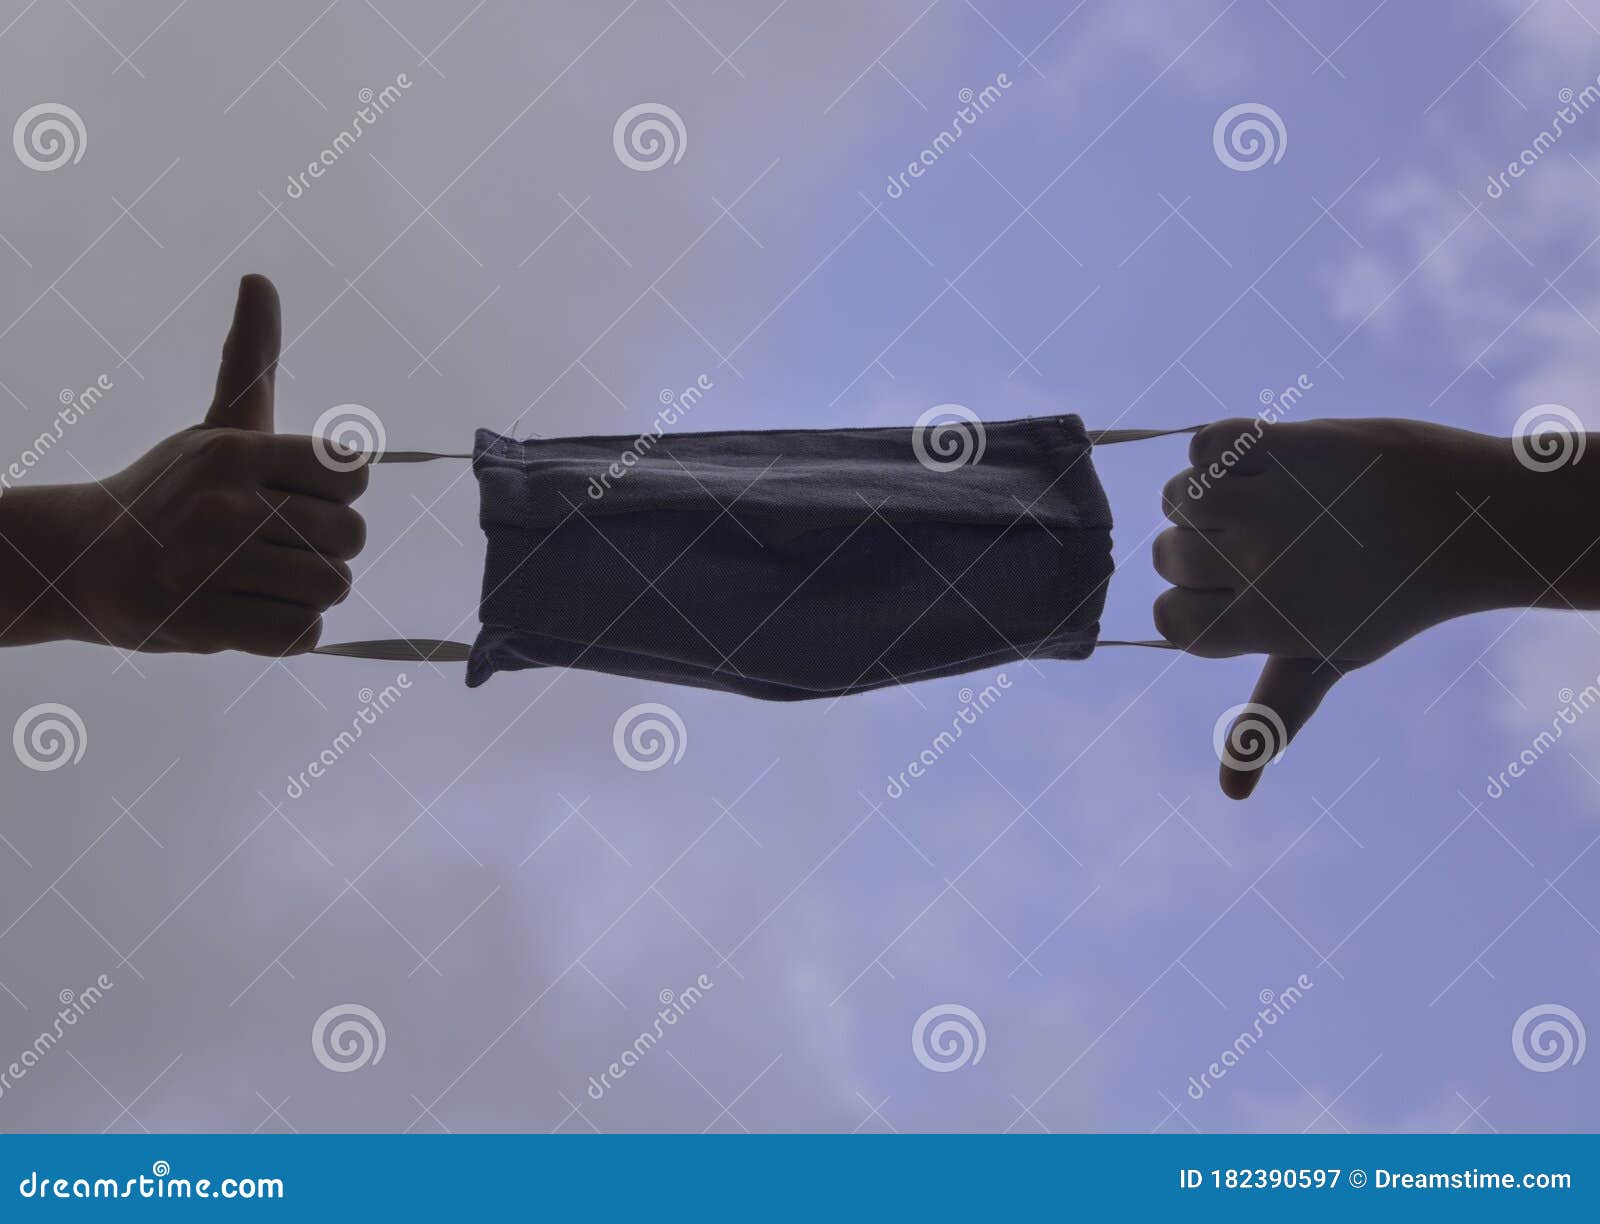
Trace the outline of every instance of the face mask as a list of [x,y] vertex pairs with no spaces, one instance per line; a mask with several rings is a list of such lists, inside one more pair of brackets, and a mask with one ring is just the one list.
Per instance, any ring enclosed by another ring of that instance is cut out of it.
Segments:
[[[479,430],[472,453],[487,549],[477,640],[471,646],[426,640],[350,643],[319,648],[320,653],[399,659],[465,659],[470,687],[499,672],[551,666],[572,667],[715,689],[772,700],[832,697],[1030,659],[1085,660],[1095,648],[1112,564],[1109,506],[1090,459],[1091,446],[1177,431],[1102,431],[1092,440],[1077,415],[998,422],[965,422],[907,428],[752,431],[517,441]],[[442,456],[390,451],[382,462],[413,461]]]

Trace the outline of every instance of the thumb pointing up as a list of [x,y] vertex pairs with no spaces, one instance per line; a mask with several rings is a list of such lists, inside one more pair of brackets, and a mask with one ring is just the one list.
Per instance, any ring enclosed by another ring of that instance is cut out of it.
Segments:
[[1312,659],[1271,656],[1267,659],[1248,705],[1238,707],[1225,731],[1219,722],[1214,742],[1222,762],[1219,780],[1224,795],[1237,800],[1248,798],[1257,786],[1263,767],[1276,760],[1312,715],[1342,673],[1335,664]]
[[253,273],[241,279],[231,328],[224,345],[214,398],[206,417],[206,425],[271,433],[274,428],[274,399],[275,377],[281,341],[281,318],[278,294],[270,279]]

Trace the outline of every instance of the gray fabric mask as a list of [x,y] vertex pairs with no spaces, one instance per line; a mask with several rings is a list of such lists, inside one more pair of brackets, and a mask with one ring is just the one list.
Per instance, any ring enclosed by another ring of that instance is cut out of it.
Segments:
[[[478,636],[472,646],[420,640],[354,643],[319,648],[321,653],[390,658],[467,659],[467,684],[478,686],[496,672],[548,666],[572,667],[716,689],[771,700],[832,697],[1032,658],[1085,659],[1094,651],[1112,567],[1109,506],[1090,459],[1091,446],[1178,431],[1104,431],[1092,439],[1076,414],[1006,421],[891,428],[749,431],[517,441],[480,429],[472,456],[487,547]],[[434,455],[390,452],[383,462],[413,461]]]

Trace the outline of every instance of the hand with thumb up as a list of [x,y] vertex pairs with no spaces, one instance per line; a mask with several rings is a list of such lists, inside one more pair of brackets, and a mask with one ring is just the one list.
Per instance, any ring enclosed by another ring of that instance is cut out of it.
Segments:
[[1508,440],[1418,421],[1391,419],[1320,420],[1288,425],[1238,419],[1215,422],[1193,436],[1189,468],[1171,479],[1162,494],[1166,516],[1175,524],[1154,540],[1154,565],[1171,586],[1153,606],[1157,629],[1172,643],[1201,657],[1268,656],[1254,691],[1219,740],[1222,791],[1236,800],[1250,796],[1268,765],[1300,731],[1337,680],[1437,623],[1472,612],[1509,607],[1594,607],[1600,596],[1600,551],[1580,527],[1593,519],[1594,493],[1569,457],[1582,454],[1584,434],[1538,433]]
[[0,520],[37,579],[37,592],[0,600],[0,623],[11,622],[0,639],[9,642],[72,638],[143,651],[211,652],[230,649],[277,656],[309,651],[319,640],[322,611],[346,597],[352,578],[347,561],[361,550],[366,529],[351,504],[366,488],[368,472],[318,440],[274,433],[274,388],[281,333],[278,293],[265,277],[243,278],[211,405],[203,422],[162,440],[128,468],[100,482],[7,491]]

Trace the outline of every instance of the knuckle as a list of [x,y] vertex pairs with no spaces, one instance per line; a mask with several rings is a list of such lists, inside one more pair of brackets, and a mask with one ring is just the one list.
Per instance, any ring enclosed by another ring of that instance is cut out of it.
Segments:
[[1227,555],[1229,561],[1245,580],[1252,591],[1270,591],[1275,586],[1272,573],[1267,569],[1268,559],[1259,544],[1252,540],[1242,540],[1230,545]]
[[[1228,543],[1228,556],[1231,561],[1253,584],[1259,581],[1269,586],[1273,585],[1275,561],[1288,554],[1273,551],[1274,547],[1261,533],[1246,531],[1230,537]],[[1291,544],[1290,551],[1296,546]]]
[[1169,581],[1174,581],[1172,574],[1172,563],[1175,542],[1172,538],[1176,529],[1169,528],[1156,536],[1152,542],[1152,565],[1158,574]]
[[320,440],[310,435],[280,433],[273,435],[271,445],[275,456],[282,464],[303,466],[309,468],[313,465],[323,466],[319,457]]
[[1235,617],[1241,626],[1257,629],[1263,626],[1283,623],[1292,625],[1293,621],[1291,614],[1280,610],[1278,602],[1270,593],[1262,591],[1258,585],[1239,593],[1235,607]]
[[247,464],[251,449],[246,431],[227,429],[212,429],[204,432],[195,447],[194,455],[208,465],[224,471],[233,471]]
[[219,487],[196,492],[184,505],[181,531],[185,544],[216,560],[249,537],[255,530],[259,515],[252,517],[241,494]]
[[290,495],[269,489],[257,489],[247,494],[234,495],[236,512],[254,530],[259,532],[266,531],[283,530],[287,520],[285,512],[291,501]]

